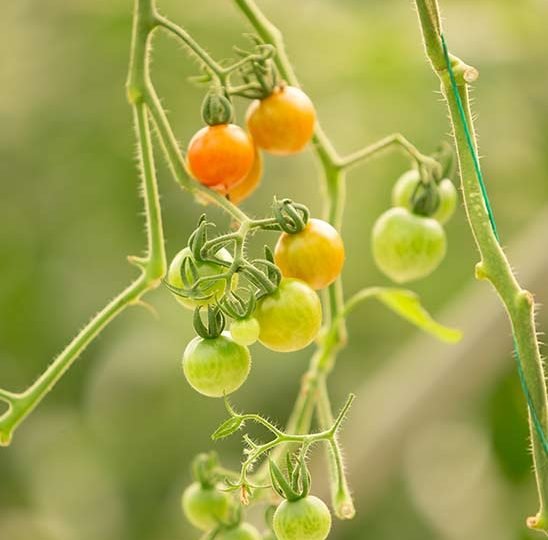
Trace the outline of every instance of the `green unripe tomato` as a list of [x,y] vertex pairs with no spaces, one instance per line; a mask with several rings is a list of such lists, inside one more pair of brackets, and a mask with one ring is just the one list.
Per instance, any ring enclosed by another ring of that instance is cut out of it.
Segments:
[[243,523],[235,527],[222,531],[216,536],[215,535],[215,540],[261,540],[261,536],[257,529],[251,525],[247,523]]
[[260,326],[259,341],[266,347],[277,352],[290,352],[299,350],[310,344],[316,337],[320,329],[322,317],[321,303],[317,294],[311,287],[301,280],[290,278],[283,278],[277,290],[273,293],[264,297],[259,300],[254,315]]
[[439,222],[433,219],[415,215],[404,208],[398,207],[387,211],[378,218],[373,228],[372,235],[372,248],[375,261],[380,270],[394,281],[400,283],[411,281],[425,277],[435,270],[443,259],[446,251],[446,237],[443,229]]
[[251,365],[251,357],[248,349],[234,341],[226,331],[218,337],[206,339],[199,337],[194,338],[188,345],[184,352],[182,364],[185,376],[190,385],[198,392],[209,397],[222,397],[235,391],[244,383],[248,376]]
[[[457,191],[451,179],[445,178],[438,185],[438,191],[440,198],[439,206],[431,217],[443,224],[449,221],[455,211],[457,205],[458,197]],[[411,199],[418,183],[420,180],[420,174],[415,168],[404,173],[397,181],[392,190],[392,202],[394,206],[404,207],[411,211]]]
[[[212,301],[217,297],[221,297],[225,289],[225,281],[219,280],[206,283],[201,289],[201,295],[210,297],[210,299],[200,300],[183,297],[174,293],[173,294],[177,301],[185,307],[192,310],[201,305],[206,305]],[[170,264],[167,275],[167,282],[172,286],[178,288],[183,288],[183,282],[181,276],[181,268],[183,261],[186,257],[191,256],[191,252],[190,248],[186,247],[175,256]],[[213,263],[200,261],[195,261],[199,276],[204,277],[222,274],[226,269],[224,266]],[[229,251],[222,247],[216,254],[216,257],[228,263],[232,262],[232,257]],[[192,283],[192,276],[188,274],[187,279]],[[233,279],[237,280],[237,274]]]
[[314,496],[310,495],[296,501],[291,501],[284,500],[278,507],[274,515],[273,524],[274,532],[279,540],[324,540],[328,537],[331,527],[331,515],[328,508],[323,501]]
[[184,514],[190,523],[195,527],[201,530],[206,531],[213,529],[221,522],[226,521],[229,517],[231,500],[229,495],[218,490],[213,487],[209,488],[203,487],[199,482],[195,482],[188,486],[185,490],[182,497],[182,506]]
[[249,317],[244,319],[234,320],[230,326],[230,334],[235,342],[241,345],[248,346],[253,344],[259,339],[260,329],[258,321],[253,317]]

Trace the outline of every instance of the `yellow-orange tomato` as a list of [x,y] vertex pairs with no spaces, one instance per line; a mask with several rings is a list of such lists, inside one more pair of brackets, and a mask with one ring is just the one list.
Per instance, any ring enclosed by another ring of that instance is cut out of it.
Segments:
[[230,201],[234,204],[238,204],[247,198],[256,190],[260,183],[263,171],[263,161],[259,150],[255,147],[255,156],[252,168],[246,177],[232,188],[226,193]]
[[207,186],[221,187],[228,190],[246,177],[252,168],[254,159],[254,146],[248,134],[238,126],[233,124],[220,124],[202,128],[194,135],[189,144],[187,155],[188,166],[192,175],[203,184]]
[[246,120],[248,128],[257,146],[273,154],[284,155],[294,154],[303,150],[312,137],[316,120],[316,114],[313,104],[307,95],[297,87],[287,86],[276,89],[270,96],[262,100],[254,100],[248,108]]
[[336,229],[328,223],[322,220],[312,218],[301,232],[294,234],[282,233],[277,242],[274,255],[275,262],[284,276],[300,279],[316,290],[324,288],[334,282],[341,272],[344,263],[345,255],[344,245],[341,237]]

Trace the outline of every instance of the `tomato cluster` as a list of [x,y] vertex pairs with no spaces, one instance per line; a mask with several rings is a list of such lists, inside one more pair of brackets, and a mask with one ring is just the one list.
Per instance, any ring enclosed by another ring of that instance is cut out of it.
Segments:
[[[380,270],[395,282],[400,283],[412,281],[426,277],[436,269],[444,258],[447,246],[446,236],[443,226],[453,215],[457,202],[457,191],[450,179],[444,178],[439,182],[433,179],[423,180],[418,170],[410,170],[402,175],[395,184],[392,193],[392,201],[394,206],[379,217],[374,225],[372,233],[372,248],[374,259]],[[433,203],[429,205],[422,204],[417,194],[422,191],[427,193]]]
[[262,99],[255,100],[250,104],[246,116],[246,122],[249,133],[230,121],[233,115],[230,102],[223,95],[208,95],[203,105],[203,117],[208,125],[200,129],[190,140],[187,150],[187,166],[191,175],[202,184],[224,194],[233,204],[239,204],[253,193],[260,184],[263,168],[260,150],[279,155],[289,155],[302,151],[312,138],[316,121],[316,114],[313,104],[306,94],[298,88],[282,84],[272,89],[271,93]]

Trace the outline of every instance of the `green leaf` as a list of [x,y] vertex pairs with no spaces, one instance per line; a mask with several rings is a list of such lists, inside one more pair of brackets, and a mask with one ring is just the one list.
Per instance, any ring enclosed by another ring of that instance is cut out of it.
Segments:
[[234,433],[239,430],[243,423],[243,419],[239,416],[235,416],[228,419],[219,426],[216,431],[212,434],[211,438],[214,440],[222,439],[232,435]]
[[375,298],[401,317],[428,333],[445,342],[452,343],[458,342],[462,337],[462,333],[460,330],[448,327],[441,324],[434,320],[421,304],[420,300],[417,294],[410,290],[397,288],[372,287],[363,290],[354,295],[346,304],[345,310],[346,314],[363,301],[370,298]]

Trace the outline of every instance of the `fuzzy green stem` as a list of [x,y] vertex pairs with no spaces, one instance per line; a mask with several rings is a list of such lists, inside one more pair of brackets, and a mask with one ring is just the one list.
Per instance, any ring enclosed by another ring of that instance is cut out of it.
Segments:
[[[541,359],[534,318],[535,305],[532,295],[521,288],[501,247],[492,228],[476,174],[474,161],[467,144],[466,129],[461,120],[458,102],[452,91],[451,82],[446,68],[441,38],[441,25],[437,0],[416,0],[426,51],[434,70],[441,82],[442,90],[448,105],[458,157],[465,205],[469,223],[481,257],[476,273],[478,278],[490,281],[501,298],[511,321],[517,349],[533,404],[545,433],[548,431],[548,403],[544,370]],[[541,508],[536,516],[528,520],[528,526],[548,533],[548,457],[535,430],[530,421],[534,463]],[[466,67],[458,71],[464,75],[458,79],[458,90],[471,134],[473,145],[477,149],[477,142],[474,131],[467,84],[478,74],[454,58],[453,63]]]
[[146,60],[149,46],[147,38],[152,27],[152,6],[150,0],[137,0],[136,4],[128,82],[128,96],[133,107],[134,118],[138,141],[139,168],[141,172],[145,205],[147,240],[148,248],[146,257],[135,259],[142,272],[140,276],[102,309],[78,334],[31,386],[21,393],[15,394],[3,391],[3,397],[10,405],[8,409],[0,418],[0,445],[8,445],[15,430],[34,409],[62,377],[84,350],[110,322],[130,305],[138,303],[144,294],[159,285],[166,270],[166,263],[160,205],[147,115],[142,98],[147,71]]

